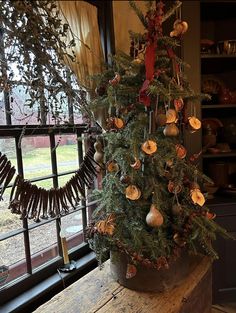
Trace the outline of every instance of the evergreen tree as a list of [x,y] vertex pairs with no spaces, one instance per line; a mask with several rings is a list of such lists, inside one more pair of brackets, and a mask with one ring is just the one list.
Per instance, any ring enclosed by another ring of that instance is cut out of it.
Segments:
[[192,156],[187,157],[187,151],[183,143],[183,131],[195,132],[200,131],[201,123],[193,112],[192,116],[186,116],[186,106],[190,105],[194,107],[199,104],[203,95],[195,95],[183,71],[185,64],[174,52],[188,26],[186,22],[179,19],[175,21],[173,30],[169,36],[163,35],[162,24],[182,5],[178,0],[171,9],[164,14],[164,6],[162,2],[147,1],[147,13],[145,17],[133,0],[130,4],[147,30],[144,34],[130,33],[131,39],[130,56],[120,51],[113,59],[112,65],[97,78],[96,98],[92,101],[91,109],[108,114],[102,123],[103,133],[97,138],[95,160],[104,166],[105,172],[101,191],[97,193],[100,203],[93,216],[93,221],[88,231],[90,245],[102,263],[108,250],[118,250],[127,254],[133,264],[141,264],[155,268],[168,267],[169,262],[179,256],[183,249],[196,253],[200,251],[217,259],[217,255],[210,242],[215,239],[217,232],[224,236],[228,236],[225,230],[213,221],[215,214],[210,212],[205,203],[205,197],[201,190],[205,181],[212,183],[210,179],[198,170],[194,163],[197,159]]

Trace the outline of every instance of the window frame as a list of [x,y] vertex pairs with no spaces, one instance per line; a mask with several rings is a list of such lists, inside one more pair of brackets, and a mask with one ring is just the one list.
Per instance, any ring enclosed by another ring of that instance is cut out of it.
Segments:
[[[59,267],[63,265],[63,257],[60,238],[60,217],[56,217],[29,225],[26,218],[22,220],[22,228],[0,235],[0,241],[2,241],[15,236],[19,234],[23,234],[24,238],[25,256],[27,273],[21,276],[16,280],[11,281],[5,285],[2,286],[2,290],[0,290],[1,299],[5,302],[16,296],[20,292],[24,291],[46,278],[52,271],[56,271]],[[54,189],[58,187],[58,178],[67,174],[74,174],[76,170],[58,173],[55,147],[56,143],[55,136],[59,134],[71,134],[75,132],[78,138],[88,130],[88,124],[83,124],[71,127],[71,126],[60,128],[41,126],[11,126],[10,130],[8,126],[0,126],[0,138],[15,138],[16,158],[17,156],[18,173],[24,177],[23,158],[21,148],[18,144],[24,127],[24,136],[32,136],[32,130],[35,136],[40,135],[45,135],[49,136],[50,140],[51,164],[52,168],[52,174],[45,177],[40,177],[31,181],[38,181],[51,178],[53,182]],[[54,221],[56,222],[57,238],[58,257],[53,258],[52,261],[47,262],[35,269],[32,269],[33,257],[30,251],[30,240],[29,231]],[[78,246],[71,249],[69,252],[70,259],[78,259],[90,251],[85,239],[84,237],[84,242]],[[83,234],[84,234],[87,223],[87,208],[93,205],[83,201],[76,211],[72,211],[68,214],[81,210],[82,214]],[[83,145],[81,141],[77,140],[78,152],[78,163],[79,167],[83,161]]]

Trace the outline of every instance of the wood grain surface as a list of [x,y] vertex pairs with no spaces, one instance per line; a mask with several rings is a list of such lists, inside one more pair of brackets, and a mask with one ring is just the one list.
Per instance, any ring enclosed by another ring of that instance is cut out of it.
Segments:
[[96,269],[91,272],[58,294],[49,301],[38,308],[35,312],[40,313],[122,313],[186,313],[211,313],[211,263],[209,259],[205,257],[196,267],[193,271],[184,281],[181,285],[167,292],[161,293],[147,293],[130,290],[123,287],[113,280],[110,274],[109,260],[102,270]]

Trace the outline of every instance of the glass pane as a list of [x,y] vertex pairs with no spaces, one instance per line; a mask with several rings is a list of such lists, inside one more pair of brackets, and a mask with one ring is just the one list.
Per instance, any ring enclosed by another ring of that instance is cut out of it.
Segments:
[[74,119],[74,123],[77,124],[81,124],[85,123],[83,121],[81,112],[77,109],[75,108],[73,113]]
[[77,140],[77,136],[74,134],[66,134],[68,135],[56,136],[55,137],[55,141],[57,145],[56,151],[57,155],[58,173],[64,172],[72,170],[77,170],[78,168],[78,157]]
[[6,125],[5,109],[4,94],[3,92],[0,92],[0,125]]
[[49,145],[49,136],[35,136],[33,137],[24,137],[21,143],[23,159],[24,173],[24,177],[27,179],[46,176],[52,174],[51,163],[51,157]]
[[81,210],[72,213],[61,218],[61,225],[62,229],[66,236],[67,240],[68,248],[70,249],[77,246],[83,242],[84,241],[83,236],[82,218],[82,214]]
[[11,213],[11,212],[8,208],[9,202],[4,200],[0,202],[0,235],[5,234],[16,229],[18,229],[22,227],[22,220],[21,220],[19,215]]
[[59,187],[61,187],[65,186],[65,185],[70,179],[73,175],[73,174],[70,175],[69,173],[69,175],[65,175],[61,176],[58,177],[58,181]]
[[58,256],[57,240],[56,229],[56,225],[55,221],[52,221],[52,222],[45,224],[34,229],[29,231],[30,237],[30,244],[32,259],[32,267],[35,268],[49,261]]
[[29,93],[28,95],[27,87],[22,85],[17,85],[12,88],[10,96],[11,117],[13,126],[14,125],[25,125],[26,123],[31,124],[39,124],[38,118],[37,105],[35,104],[34,108],[30,108],[30,107],[27,103],[27,102],[30,98]]
[[48,125],[49,124],[54,124],[55,122],[55,117],[58,123],[62,124],[67,123],[69,122],[68,105],[68,98],[64,92],[59,92],[55,90],[51,91],[45,90],[45,94],[46,104],[49,109],[47,120]]
[[[0,202],[0,233],[6,233],[15,229],[22,227],[22,223],[18,215],[13,214],[8,210],[11,188],[7,188],[3,194],[3,198]],[[16,167],[17,169],[17,164],[15,148],[15,140],[12,138],[0,138],[0,149],[1,153],[6,155],[9,161],[10,160],[11,161],[11,165]],[[10,183],[14,182],[15,177],[13,177]]]
[[[2,280],[2,284],[0,280],[0,289],[8,282],[13,280],[19,277],[27,272],[25,258],[24,242],[23,238],[23,234],[20,234],[0,242],[0,266],[4,266],[9,267],[9,275],[5,282],[3,278]],[[0,277],[4,275],[0,275],[0,276]],[[7,274],[6,271],[5,274]]]
[[38,181],[31,184],[33,184],[38,185],[36,186],[44,188],[48,190],[48,189],[53,188],[53,180],[51,179],[45,179],[47,180]]
[[13,166],[17,167],[16,152],[15,146],[15,142],[14,138],[0,138],[0,151],[1,153],[6,155],[7,157],[11,162]]

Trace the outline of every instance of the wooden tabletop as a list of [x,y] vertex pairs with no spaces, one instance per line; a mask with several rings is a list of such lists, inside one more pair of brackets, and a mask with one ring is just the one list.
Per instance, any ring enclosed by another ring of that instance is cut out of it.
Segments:
[[[134,291],[123,287],[113,280],[110,273],[109,261],[105,263],[103,270],[97,268],[58,294],[46,303],[38,308],[35,312],[40,313],[100,313],[191,313],[210,313],[211,301],[211,263],[209,259],[205,257],[196,267],[193,271],[184,281],[181,285],[168,292],[160,293],[147,293]],[[194,308],[200,304],[202,305],[201,308]]]

